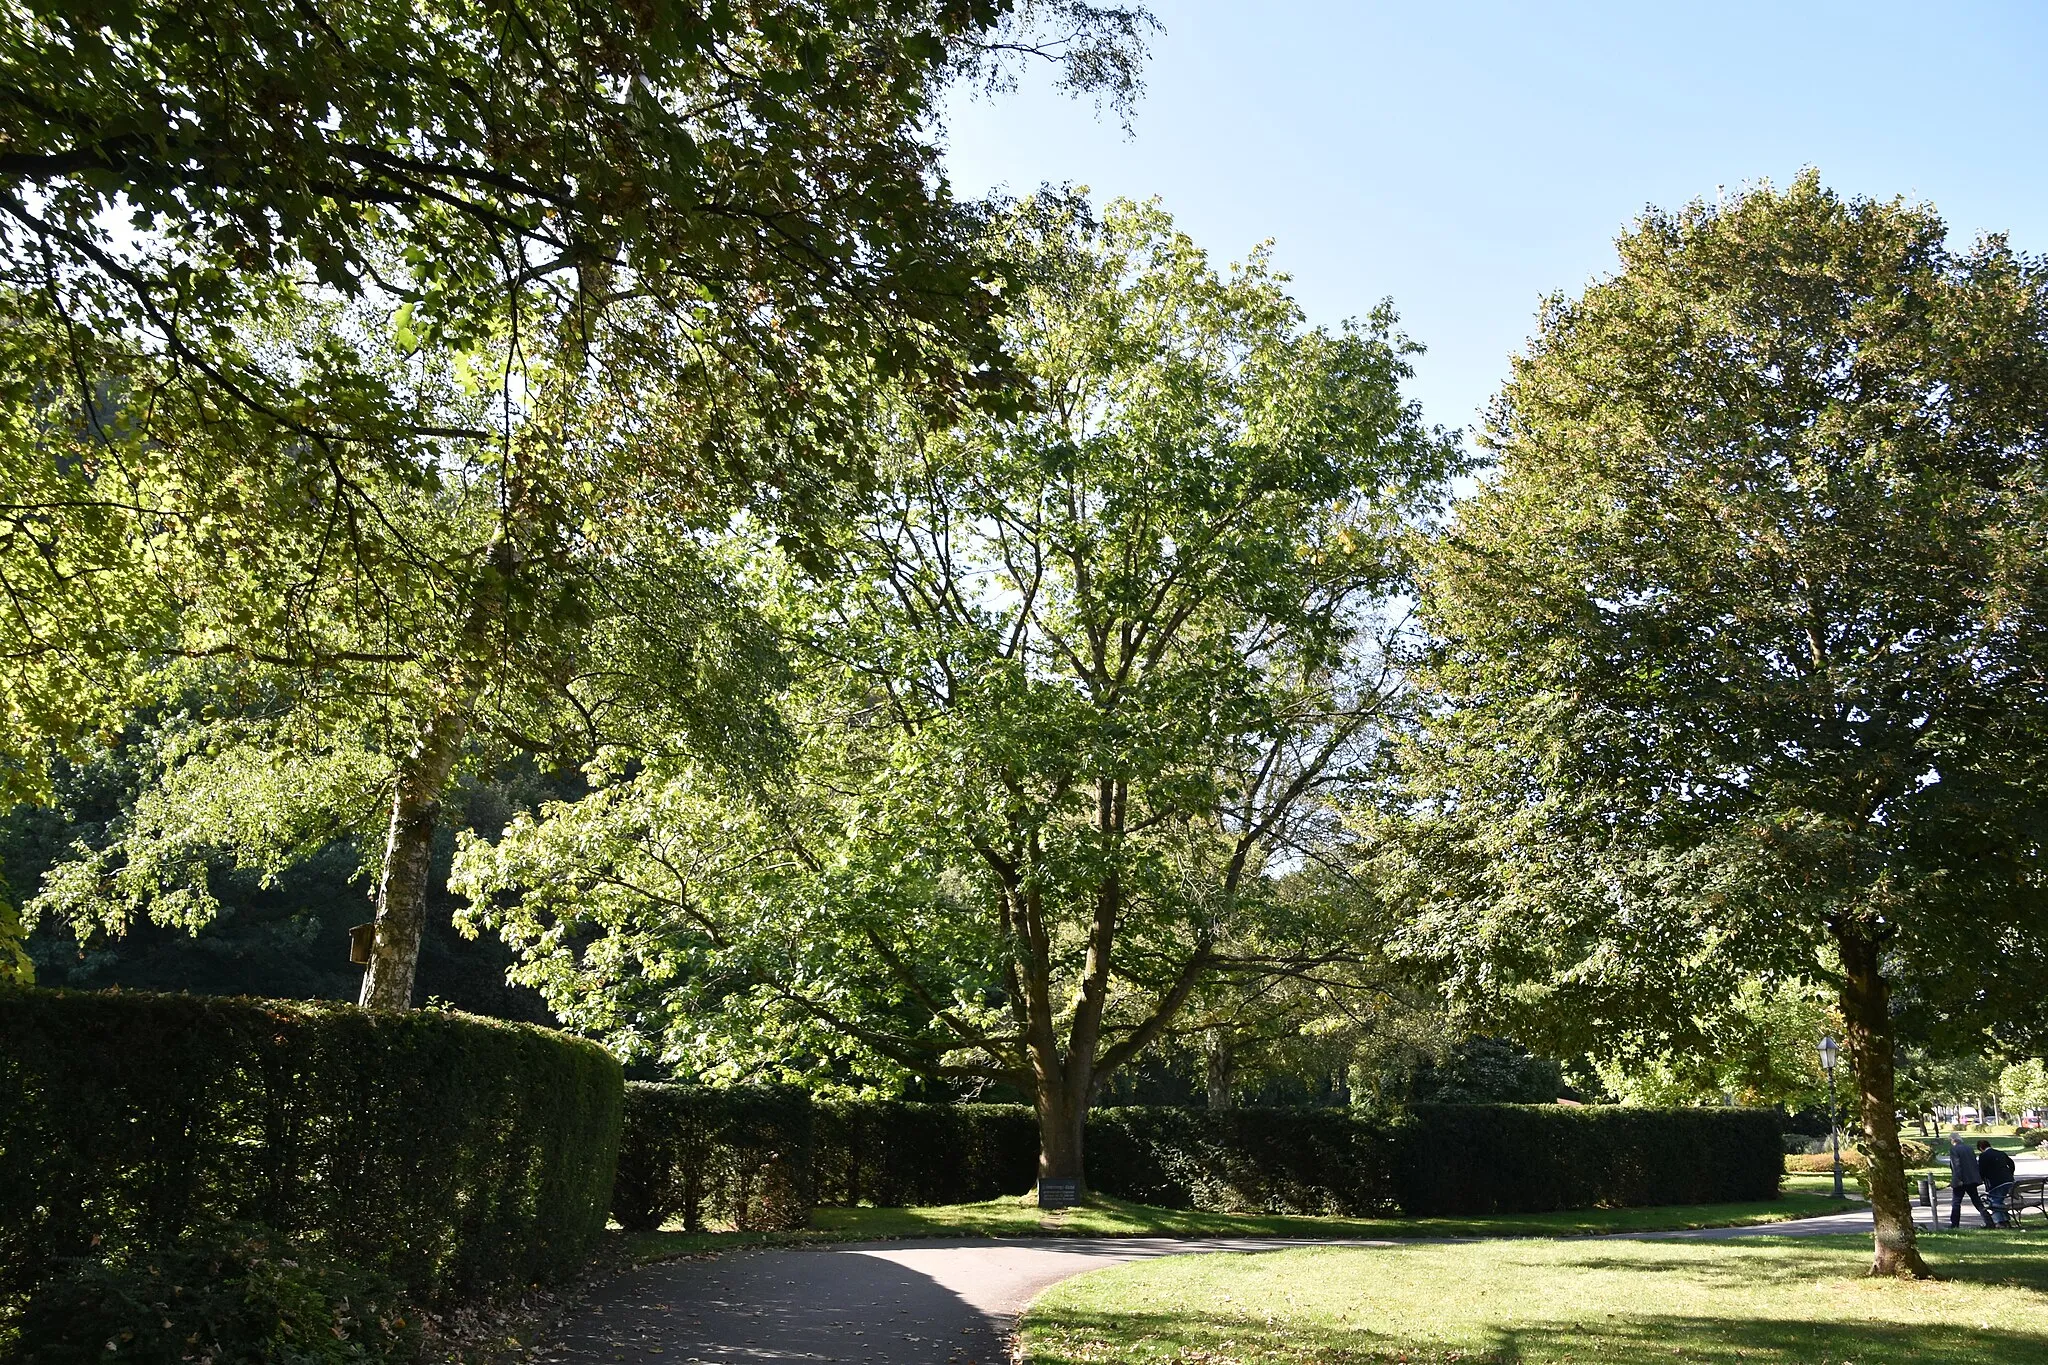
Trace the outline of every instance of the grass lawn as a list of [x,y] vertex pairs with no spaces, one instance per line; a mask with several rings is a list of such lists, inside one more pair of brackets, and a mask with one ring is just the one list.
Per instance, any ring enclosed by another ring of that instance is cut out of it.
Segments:
[[[1833,1187],[1832,1172],[1816,1173],[1786,1173],[1781,1179],[1781,1190],[1788,1194],[1831,1195]],[[1852,1202],[1862,1202],[1865,1198],[1861,1185],[1854,1172],[1845,1170],[1844,1187],[1847,1198]]]
[[1889,1365],[1893,1362],[1940,1362],[1944,1365],[2048,1365],[2048,1236],[1923,1235],[1923,1246],[1946,1280],[1921,1283],[1867,1280],[1868,1238],[1816,1237],[1664,1242],[1524,1240],[1372,1249],[1308,1248],[1261,1254],[1166,1258],[1097,1271],[1053,1286],[1024,1315],[1023,1358],[1030,1365],[1142,1365],[1355,1365],[1372,1360],[1477,1365],[1545,1365],[1549,1362],[1781,1362],[1785,1365]]
[[788,1233],[678,1232],[629,1234],[629,1244],[638,1260],[651,1260],[759,1245],[911,1237],[980,1236],[1235,1236],[1366,1239],[1481,1236],[1543,1236],[1759,1224],[1833,1211],[1841,1206],[1814,1188],[1795,1187],[1796,1177],[1787,1177],[1787,1194],[1773,1202],[1594,1210],[1468,1218],[1351,1218],[1234,1214],[1168,1209],[1098,1197],[1082,1208],[1042,1212],[1026,1198],[1004,1198],[974,1204],[907,1208],[816,1208],[811,1229]]

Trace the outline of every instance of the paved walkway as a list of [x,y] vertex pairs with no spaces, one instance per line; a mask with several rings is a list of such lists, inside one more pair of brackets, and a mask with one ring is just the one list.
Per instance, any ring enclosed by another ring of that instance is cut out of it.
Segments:
[[[1109,1265],[1163,1255],[1264,1251],[1311,1245],[1386,1247],[1414,1244],[1417,1239],[1307,1241],[1294,1239],[1045,1238],[989,1240],[931,1239],[757,1250],[643,1267],[614,1281],[570,1321],[543,1360],[611,1365],[761,1365],[765,1362],[838,1362],[844,1365],[999,1365],[1008,1359],[1006,1339],[1019,1313],[1042,1289],[1065,1278]],[[1693,1239],[1867,1232],[1872,1224],[1868,1208],[1860,1205],[1850,1212],[1777,1224],[1616,1236]]]
[[1008,1360],[1006,1336],[1023,1307],[1043,1289],[1059,1280],[1105,1266],[1147,1257],[1221,1251],[1262,1251],[1309,1244],[1387,1246],[1387,1241],[1312,1243],[1289,1239],[1046,1238],[993,1240],[933,1239],[738,1252],[710,1260],[669,1262],[642,1268],[613,1282],[568,1323],[545,1360],[635,1365],[757,1365],[761,1362],[843,1362],[849,1365],[999,1365]]
[[[1388,1247],[1412,1243],[1416,1239],[1308,1241],[1293,1239],[1045,1238],[992,1240],[932,1239],[758,1250],[643,1267],[612,1282],[571,1319],[543,1360],[604,1365],[764,1365],[768,1362],[837,1362],[843,1365],[1000,1365],[1008,1359],[1006,1338],[1020,1311],[1045,1287],[1076,1274],[1123,1262],[1165,1255],[1263,1251],[1311,1245]],[[1870,1210],[1860,1203],[1846,1212],[1770,1225],[1613,1235],[1638,1239],[1698,1239],[1869,1232]]]

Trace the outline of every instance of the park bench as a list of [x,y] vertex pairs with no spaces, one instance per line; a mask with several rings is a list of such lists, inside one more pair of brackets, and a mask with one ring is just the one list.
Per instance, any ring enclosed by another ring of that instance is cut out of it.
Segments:
[[2048,1217],[2048,1177],[2024,1177],[2015,1181],[2004,1202],[2009,1219],[2015,1225],[2021,1224],[2023,1211],[2032,1210]]

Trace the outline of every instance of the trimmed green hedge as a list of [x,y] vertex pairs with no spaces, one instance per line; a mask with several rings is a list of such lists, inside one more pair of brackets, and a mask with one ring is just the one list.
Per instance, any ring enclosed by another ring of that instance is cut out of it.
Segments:
[[980,1201],[1030,1190],[1037,1174],[1039,1136],[1034,1112],[1024,1105],[934,1104],[891,1101],[820,1102],[817,1108],[817,1202],[840,1207],[869,1203],[879,1206],[936,1205]]
[[814,1200],[812,1179],[814,1108],[808,1093],[789,1087],[714,1087],[631,1082],[625,1089],[625,1122],[611,1211],[624,1229],[652,1231],[679,1214],[686,1230],[696,1231],[711,1219],[745,1229],[781,1229],[805,1226]]
[[1782,1158],[1777,1116],[1769,1110],[1423,1104],[1415,1106],[1399,1141],[1393,1187],[1401,1209],[1412,1216],[1471,1215],[1610,1207],[1759,1201],[1777,1198]]
[[1253,1108],[1216,1111],[1154,1107],[1116,1107],[1091,1113],[1086,1140],[1086,1160],[1091,1187],[1107,1194],[1165,1207],[1248,1212],[1362,1216],[1395,1212],[1391,1181],[1392,1138],[1388,1126],[1343,1110],[1314,1108]]
[[[1088,1183],[1099,1193],[1171,1208],[1354,1216],[1510,1213],[1625,1205],[1733,1202],[1775,1198],[1781,1163],[1776,1116],[1768,1111],[1424,1104],[1395,1122],[1333,1109],[1269,1108],[1215,1111],[1158,1107],[1107,1107],[1090,1114],[1087,1139]],[[923,1104],[883,1101],[811,1102],[801,1092],[660,1085],[629,1086],[628,1129],[614,1210],[623,1226],[652,1229],[679,1212],[693,1229],[709,1218],[756,1227],[801,1226],[811,1206],[911,1206],[969,1202],[1028,1192],[1036,1176],[1039,1135],[1028,1106]],[[782,1191],[749,1213],[746,1190]]]
[[622,1080],[618,1062],[598,1046],[546,1030],[440,1012],[373,1013],[342,1005],[179,996],[0,989],[0,1301],[20,1299],[70,1257],[133,1258],[234,1223],[262,1226],[388,1276],[419,1301],[447,1301],[556,1277],[580,1265],[605,1224],[620,1133]]

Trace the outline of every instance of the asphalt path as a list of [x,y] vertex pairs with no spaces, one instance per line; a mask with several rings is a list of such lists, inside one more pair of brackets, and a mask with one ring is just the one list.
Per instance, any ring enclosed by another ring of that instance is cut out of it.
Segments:
[[1023,1307],[1046,1286],[1092,1269],[1150,1257],[1223,1251],[1254,1252],[1306,1245],[1388,1246],[1388,1241],[1309,1242],[1295,1239],[1059,1238],[989,1240],[933,1239],[759,1250],[647,1266],[611,1282],[568,1323],[543,1360],[634,1365],[759,1365],[763,1362],[842,1362],[846,1365],[1001,1365],[1009,1359],[1007,1337]]
[[[842,1365],[1002,1365],[1009,1360],[1008,1339],[1019,1313],[1045,1287],[1071,1276],[1122,1262],[1167,1255],[1265,1251],[1312,1245],[1379,1247],[1413,1244],[1415,1240],[1194,1239],[1122,1238],[931,1239],[754,1250],[644,1266],[607,1284],[568,1321],[540,1360],[608,1365],[764,1365],[768,1362],[836,1362]],[[1614,1235],[1636,1239],[1706,1239],[1864,1232],[1871,1230],[1871,1212],[1860,1204],[1840,1214],[1745,1227]]]

